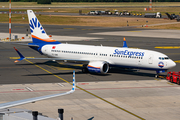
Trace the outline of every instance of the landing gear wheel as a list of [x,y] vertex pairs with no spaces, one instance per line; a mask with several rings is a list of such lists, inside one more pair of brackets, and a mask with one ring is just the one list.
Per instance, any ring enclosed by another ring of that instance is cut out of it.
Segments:
[[155,75],[155,78],[158,78],[159,75]]
[[173,82],[173,78],[171,76],[170,81],[172,84]]
[[180,81],[178,77],[177,80],[177,84],[180,85]]
[[86,68],[82,68],[82,72],[84,73],[88,73],[88,69]]
[[155,78],[159,78],[159,74],[157,74],[156,73]]

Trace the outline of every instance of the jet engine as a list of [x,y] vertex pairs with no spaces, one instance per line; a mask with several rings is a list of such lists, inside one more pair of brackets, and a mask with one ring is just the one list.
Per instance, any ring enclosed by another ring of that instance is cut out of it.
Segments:
[[93,61],[91,62],[87,65],[88,72],[89,71],[91,73],[95,73],[106,74],[108,72],[109,68],[109,64],[105,61]]

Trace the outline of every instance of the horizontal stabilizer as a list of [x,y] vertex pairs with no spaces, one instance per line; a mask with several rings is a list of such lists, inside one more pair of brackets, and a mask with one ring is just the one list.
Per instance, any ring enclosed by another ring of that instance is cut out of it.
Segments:
[[32,43],[26,43],[28,44],[22,43],[13,43],[11,41],[10,45],[11,44],[21,45],[34,47],[38,47],[40,46]]
[[24,59],[25,58],[14,46],[14,48],[20,57],[21,58],[13,62],[18,62]]

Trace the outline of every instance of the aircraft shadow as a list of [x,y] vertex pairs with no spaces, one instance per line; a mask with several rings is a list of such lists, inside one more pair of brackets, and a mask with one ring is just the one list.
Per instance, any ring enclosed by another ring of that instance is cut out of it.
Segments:
[[[154,78],[156,74],[155,75],[155,71],[154,73],[150,73],[142,72],[135,70],[131,69],[115,68],[110,69],[108,73],[106,74],[101,74],[87,73],[83,73],[81,72],[82,66],[77,66],[73,63],[59,63],[55,61],[48,61],[44,62],[42,63],[43,62],[39,62],[41,63],[37,62],[33,64],[40,65],[46,65],[50,67],[61,68],[62,68],[61,72],[55,73],[53,72],[54,75],[68,75],[73,73],[68,71],[70,70],[66,71],[62,69],[64,68],[66,69],[68,68],[73,69],[77,69],[81,70],[75,73],[78,74],[89,74],[97,76],[108,76],[112,74],[110,73],[121,74],[132,75],[133,77],[133,75],[137,76],[141,76],[152,77]],[[27,76],[37,76],[52,75],[48,73],[46,74],[38,74],[24,75]],[[19,64],[22,65],[33,65],[29,63],[30,64]],[[164,76],[166,75],[161,75]]]
[[95,117],[94,116],[88,119],[86,120],[91,120]]

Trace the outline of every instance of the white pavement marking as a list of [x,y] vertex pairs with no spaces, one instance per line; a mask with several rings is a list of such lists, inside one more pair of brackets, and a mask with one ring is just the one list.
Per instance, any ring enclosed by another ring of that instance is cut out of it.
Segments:
[[57,83],[59,86],[64,87],[64,85],[60,83]]
[[93,33],[89,33],[89,34],[98,35],[105,35],[120,36],[127,36],[142,37],[148,37],[163,38],[167,38],[180,39],[180,30],[140,30],[136,31],[124,31],[108,32]]
[[35,91],[29,87],[25,87],[26,89],[30,91]]

